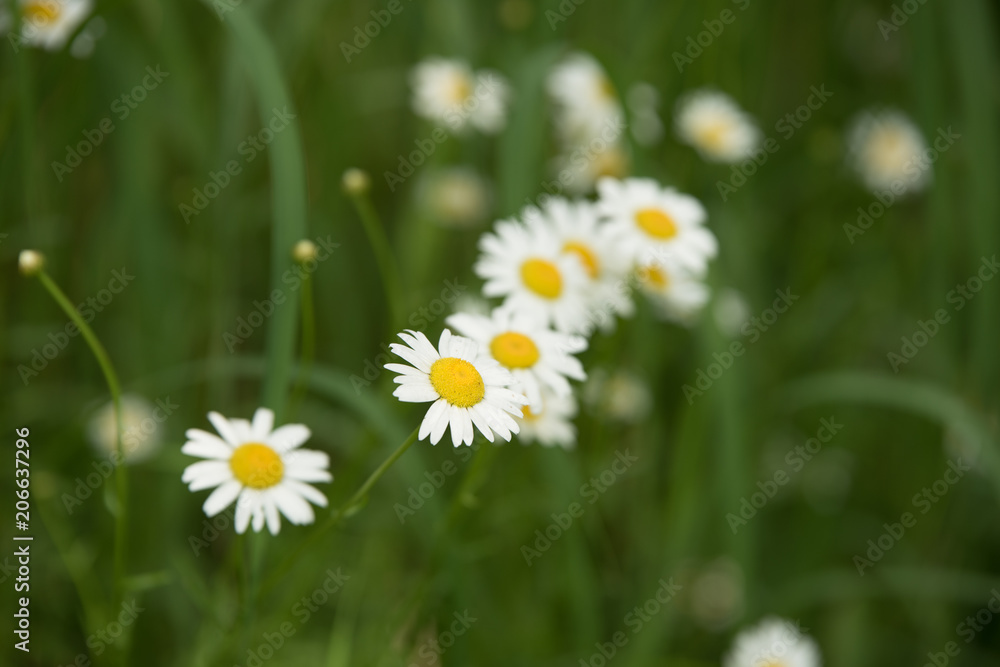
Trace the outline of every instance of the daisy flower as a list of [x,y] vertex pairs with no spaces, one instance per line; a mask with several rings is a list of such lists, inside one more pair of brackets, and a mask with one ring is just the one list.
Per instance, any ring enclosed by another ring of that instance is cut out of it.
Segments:
[[564,143],[579,144],[599,135],[604,128],[622,121],[624,116],[622,108],[614,87],[599,62],[587,53],[578,52],[570,55],[554,68],[547,79],[546,86],[551,99],[556,109],[556,129]]
[[566,449],[573,449],[576,441],[576,428],[572,421],[577,413],[577,404],[572,394],[563,396],[543,388],[541,408],[536,411],[529,408],[524,408],[524,416],[518,420],[520,427],[519,439],[524,445],[536,442],[546,447],[560,446]]
[[708,301],[711,290],[701,281],[701,276],[679,268],[671,269],[663,264],[651,263],[638,268],[636,273],[640,287],[652,300],[664,318],[686,325],[691,324],[694,316],[702,310]]
[[819,652],[815,642],[801,633],[794,622],[771,617],[763,620],[756,626],[742,632],[737,636],[731,649],[723,663],[723,667],[819,667],[821,663]]
[[312,435],[307,426],[289,423],[273,430],[274,412],[265,408],[258,408],[251,422],[241,419],[228,419],[215,412],[209,412],[208,417],[219,436],[199,429],[189,429],[186,433],[188,440],[181,449],[184,454],[208,459],[189,465],[181,478],[194,491],[215,487],[203,505],[206,516],[214,516],[236,501],[235,525],[237,533],[244,533],[251,521],[255,532],[260,532],[266,522],[269,531],[276,536],[280,529],[279,512],[297,526],[314,522],[314,512],[307,501],[322,507],[327,505],[326,497],[308,483],[331,481],[328,454],[318,451],[298,449]]
[[703,226],[707,213],[698,200],[669,187],[663,187],[652,179],[628,179],[621,181],[606,178],[599,181],[597,210],[608,222],[627,255],[639,264],[656,261],[666,264],[673,264],[694,272],[704,271],[708,261],[717,254],[717,241],[713,233]]
[[578,146],[570,153],[557,156],[552,163],[552,171],[567,193],[577,196],[587,195],[593,191],[596,183],[603,177],[622,178],[627,177],[630,167],[630,158],[625,148],[619,142],[603,142],[603,140],[596,140],[593,145]]
[[578,258],[564,252],[558,237],[544,214],[529,213],[523,223],[512,220],[504,220],[496,223],[494,232],[483,234],[479,243],[481,254],[474,266],[475,273],[485,281],[482,294],[487,297],[504,297],[504,306],[513,310],[522,311],[538,319],[543,326],[550,324],[559,331],[567,333],[580,333],[588,329],[587,296],[585,290],[588,280],[585,270]]
[[[22,19],[20,39],[24,44],[49,50],[61,49],[80,24],[88,17],[92,9],[92,0],[20,0],[19,5]],[[7,29],[12,23],[11,16],[4,10],[0,17],[0,29]]]
[[931,166],[923,157],[927,144],[917,127],[901,112],[893,110],[863,112],[854,120],[848,132],[849,161],[868,189],[879,191],[891,189],[904,192],[918,191],[928,184],[932,177]]
[[511,374],[485,353],[475,341],[453,334],[446,328],[441,335],[437,350],[423,333],[412,331],[398,334],[405,344],[393,343],[389,349],[412,365],[390,363],[385,365],[386,369],[399,374],[394,380],[399,385],[393,393],[401,402],[433,402],[422,421],[418,434],[420,441],[430,437],[431,445],[439,442],[449,425],[454,446],[473,444],[474,426],[492,443],[495,433],[508,442],[512,433],[518,433],[519,428],[514,418],[522,416],[521,408],[527,401],[522,395],[508,388],[514,380]]
[[554,197],[547,200],[541,209],[526,209],[524,217],[544,216],[556,236],[562,252],[576,258],[583,267],[588,279],[586,287],[589,320],[608,330],[614,323],[614,315],[630,316],[634,310],[626,277],[630,267],[628,260],[616,247],[616,238],[614,230],[600,220],[594,205],[585,201],[571,202],[563,198]]
[[413,90],[413,108],[416,114],[434,123],[443,124],[456,133],[462,132],[470,125],[485,133],[491,134],[500,131],[505,125],[509,87],[505,80],[496,72],[485,70],[475,72],[463,61],[431,57],[414,66],[410,79]]
[[499,307],[488,316],[459,313],[449,316],[445,322],[463,335],[479,343],[482,349],[488,350],[491,357],[511,373],[515,381],[510,388],[525,395],[532,410],[542,410],[542,387],[547,387],[560,396],[570,396],[572,391],[568,379],[585,380],[586,376],[582,364],[572,355],[586,350],[587,342],[583,337],[555,332],[524,313]]
[[[141,396],[125,393],[120,400],[122,428],[122,448],[125,460],[129,463],[137,463],[148,459],[158,450],[162,437],[160,422],[164,421],[169,412],[165,413]],[[87,434],[93,446],[104,455],[117,456],[117,431],[113,403],[109,402],[94,413],[87,426]],[[163,416],[157,415],[158,410]]]
[[761,133],[752,119],[726,93],[705,89],[692,92],[681,98],[676,106],[675,127],[679,139],[695,148],[704,159],[717,162],[734,163],[746,158],[761,142]]
[[421,202],[431,220],[445,227],[458,228],[467,228],[479,225],[486,221],[491,207],[492,195],[490,184],[473,170],[465,167],[455,167],[436,171],[430,171],[421,188]]

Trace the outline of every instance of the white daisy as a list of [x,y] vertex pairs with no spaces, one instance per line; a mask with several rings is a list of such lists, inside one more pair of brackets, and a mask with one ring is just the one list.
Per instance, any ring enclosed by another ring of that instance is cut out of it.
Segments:
[[538,411],[525,407],[524,416],[518,420],[521,430],[518,437],[523,444],[529,444],[535,442],[547,447],[560,446],[566,449],[572,449],[576,442],[576,428],[572,421],[578,410],[576,401],[572,394],[562,396],[543,387],[541,406]]
[[507,441],[520,430],[513,416],[522,417],[521,407],[527,402],[524,396],[508,388],[514,381],[513,376],[482,350],[477,342],[451,333],[447,328],[442,332],[437,350],[422,333],[411,331],[398,334],[405,344],[393,343],[390,350],[413,366],[391,363],[385,369],[401,374],[393,380],[400,385],[393,393],[401,402],[433,402],[420,426],[418,436],[421,441],[430,435],[430,443],[437,444],[450,424],[453,445],[458,446],[462,444],[471,445],[474,437],[473,425],[492,443],[494,432]]
[[485,280],[483,294],[488,297],[505,297],[504,305],[513,310],[522,311],[564,333],[579,333],[588,330],[587,295],[585,291],[589,279],[578,258],[564,252],[558,237],[544,216],[532,213],[526,216],[524,223],[506,219],[495,224],[494,232],[483,234],[479,242],[481,254],[474,266],[475,273]]
[[461,334],[476,341],[495,360],[512,374],[515,381],[510,388],[525,395],[532,410],[542,410],[542,387],[547,387],[560,396],[569,396],[572,392],[568,379],[585,380],[586,376],[582,364],[572,355],[586,350],[587,342],[583,337],[560,333],[538,324],[538,320],[524,313],[499,307],[488,316],[459,313],[449,316],[445,321]]
[[696,148],[703,158],[710,161],[733,163],[748,157],[761,141],[761,133],[752,119],[728,95],[714,90],[704,89],[689,93],[678,101],[675,117],[675,129],[680,140]]
[[187,466],[181,479],[194,491],[215,487],[203,505],[206,515],[212,517],[236,501],[235,525],[237,533],[244,533],[252,520],[253,531],[260,532],[265,523],[273,535],[280,531],[280,513],[297,525],[313,523],[315,515],[308,501],[324,508],[327,504],[326,497],[308,483],[331,481],[328,455],[324,452],[298,449],[312,435],[307,426],[289,423],[273,430],[274,412],[260,407],[255,413],[252,423],[242,419],[228,419],[213,411],[207,416],[220,436],[198,429],[189,429],[186,433],[188,440],[182,448],[184,454],[209,459]]
[[556,130],[564,144],[579,145],[598,135],[608,126],[617,126],[623,118],[623,110],[614,87],[601,65],[589,54],[578,52],[570,55],[554,68],[548,77],[546,87],[556,109]]
[[698,200],[669,187],[663,187],[652,179],[628,179],[621,181],[605,178],[598,182],[599,199],[596,205],[598,212],[608,220],[624,251],[636,263],[642,264],[654,261],[670,265],[674,264],[694,272],[704,271],[708,261],[716,255],[718,247],[716,237],[703,225],[707,212]]
[[[150,458],[159,448],[162,437],[161,423],[168,417],[162,410],[157,414],[157,407],[139,395],[125,394],[120,398],[122,429],[122,448],[125,459],[128,463],[136,463]],[[113,403],[109,402],[94,413],[87,426],[87,434],[93,446],[104,455],[117,455],[117,433]]]
[[493,196],[488,182],[473,170],[465,167],[456,167],[428,172],[426,179],[422,184],[420,195],[426,213],[432,221],[445,227],[466,228],[482,224],[488,217]]
[[763,620],[756,626],[742,632],[737,636],[731,649],[723,663],[724,667],[819,667],[822,663],[816,643],[810,638],[802,634],[796,623],[772,617]]
[[931,164],[923,158],[927,145],[918,128],[901,112],[893,110],[864,112],[854,119],[848,133],[849,160],[868,188],[875,191],[882,191],[894,188],[903,192],[918,191],[930,182],[932,175]]
[[[89,16],[93,4],[92,0],[20,0],[19,7],[22,19],[20,39],[24,44],[49,50],[61,49],[80,24]],[[4,10],[0,17],[0,30],[7,30],[12,21],[8,11]]]
[[660,263],[652,263],[637,267],[636,274],[640,287],[649,296],[664,318],[689,326],[697,314],[705,307],[711,292],[698,275],[680,268],[670,268]]
[[613,326],[615,315],[630,316],[634,310],[627,278],[630,267],[629,259],[617,248],[615,231],[607,224],[600,221],[597,211],[593,204],[587,201],[571,202],[562,198],[554,197],[547,200],[541,209],[525,209],[524,218],[541,215],[553,230],[563,252],[577,259],[584,268],[588,281],[586,288],[589,321],[608,331]]
[[505,124],[509,87],[504,78],[495,72],[487,70],[475,72],[463,61],[432,57],[421,62],[414,67],[410,78],[413,91],[413,106],[415,113],[435,123],[446,125],[453,132],[462,132],[470,125],[485,133],[497,133]]

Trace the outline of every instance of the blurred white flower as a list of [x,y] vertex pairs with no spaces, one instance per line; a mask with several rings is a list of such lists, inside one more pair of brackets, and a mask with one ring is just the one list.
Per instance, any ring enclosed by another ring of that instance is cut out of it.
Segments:
[[548,77],[546,87],[556,109],[556,130],[564,145],[574,146],[582,144],[599,135],[607,127],[623,123],[624,113],[613,85],[601,65],[591,55],[577,51],[567,57],[555,67]]
[[700,624],[711,630],[718,630],[727,626],[742,612],[744,603],[744,577],[740,566],[731,558],[721,558],[708,564],[696,574],[690,586],[690,597],[691,613]]
[[[129,394],[121,396],[122,424],[122,447],[126,463],[136,463],[148,459],[159,450],[162,437],[161,424],[167,416],[157,415],[155,406],[141,396]],[[93,413],[87,427],[87,435],[93,446],[103,455],[111,455],[116,453],[116,429],[113,404],[109,402]]]
[[589,372],[589,379],[584,388],[583,398],[587,404],[610,419],[627,423],[636,423],[642,421],[648,414],[652,406],[652,398],[645,382],[629,371],[618,369],[611,373],[606,369],[599,368]]
[[909,118],[899,111],[888,109],[862,112],[854,119],[848,131],[847,138],[850,164],[860,176],[865,186],[874,191],[892,190],[895,195],[922,190],[932,179],[931,163],[923,158],[927,145],[920,131]]
[[816,643],[810,638],[802,633],[797,624],[789,621],[772,617],[763,620],[757,625],[742,632],[736,637],[733,646],[723,662],[723,667],[819,667],[821,660]]
[[[18,0],[22,23],[19,40],[29,46],[42,48],[48,50],[60,50],[80,24],[89,16],[93,4],[92,0]],[[4,2],[4,9],[0,10],[0,30],[8,30],[13,22]]]
[[432,221],[446,227],[465,228],[480,225],[488,218],[492,201],[492,193],[489,183],[469,167],[454,167],[445,169],[428,171],[426,178],[422,181],[419,195],[423,206]]
[[569,195],[582,196],[593,192],[596,183],[602,178],[607,177],[619,179],[628,176],[630,159],[625,147],[616,141],[607,142],[602,139],[595,139],[588,144],[575,147],[569,152],[558,155],[553,161],[552,172],[556,174],[560,185]]
[[728,163],[738,162],[748,157],[761,141],[761,132],[751,118],[726,94],[710,89],[702,89],[687,94],[678,101],[675,118],[675,128],[679,139],[695,148],[705,160]]
[[746,300],[740,292],[732,288],[721,288],[714,301],[712,312],[716,325],[723,334],[731,338],[735,338],[739,334],[742,327],[748,320],[751,314],[749,306]]
[[505,126],[509,87],[505,79],[495,72],[486,70],[475,72],[463,61],[432,57],[417,64],[412,71],[410,79],[413,90],[413,108],[416,114],[434,123],[445,126],[453,132],[460,133],[470,126],[489,134],[498,132]]
[[710,291],[700,275],[677,266],[669,267],[661,263],[650,263],[638,267],[636,271],[639,285],[643,292],[649,296],[663,318],[687,326],[692,324],[709,299]]
[[521,428],[519,439],[524,445],[536,442],[546,447],[560,446],[566,449],[574,449],[576,442],[576,428],[572,421],[578,410],[576,400],[572,395],[561,396],[543,387],[540,410],[538,412],[525,408],[523,417],[517,420]]
[[645,82],[638,82],[629,89],[626,98],[630,114],[630,126],[631,132],[637,143],[644,146],[654,145],[662,139],[664,132],[663,124],[658,113],[660,101],[659,93],[653,85]]

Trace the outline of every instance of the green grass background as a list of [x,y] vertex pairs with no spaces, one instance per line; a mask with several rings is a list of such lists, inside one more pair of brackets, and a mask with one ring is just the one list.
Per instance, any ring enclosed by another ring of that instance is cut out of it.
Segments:
[[[545,17],[559,2],[530,3],[532,18],[523,28],[504,27],[495,1],[403,0],[404,10],[349,64],[339,48],[385,2],[246,2],[220,19],[211,5],[155,0],[97,2],[108,29],[89,60],[3,45],[0,61],[0,239],[4,450],[13,451],[14,427],[30,426],[32,449],[32,653],[25,656],[3,641],[4,664],[65,665],[87,650],[87,636],[110,621],[113,483],[68,516],[60,499],[97,460],[83,433],[88,417],[108,396],[98,367],[79,336],[26,387],[16,370],[67,321],[36,280],[17,275],[17,252],[34,247],[47,254],[49,272],[75,303],[97,293],[123,265],[137,277],[93,322],[128,390],[181,405],[161,427],[165,446],[154,460],[130,467],[128,596],[145,608],[125,639],[92,660],[99,665],[246,665],[247,653],[287,621],[297,630],[267,665],[426,665],[418,649],[466,608],[477,621],[441,658],[441,665],[577,665],[622,628],[624,615],[653,595],[662,577],[687,585],[612,661],[622,665],[717,665],[737,628],[770,613],[802,620],[831,666],[920,665],[951,640],[963,647],[953,665],[996,665],[1000,619],[964,644],[955,626],[984,606],[1000,580],[998,426],[1000,283],[990,282],[898,375],[885,359],[988,257],[1000,251],[997,10],[985,0],[928,1],[887,40],[875,24],[893,12],[888,2],[751,2],[745,12],[729,1],[587,0],[553,30]],[[285,524],[279,537],[237,540],[230,528],[196,557],[188,539],[202,531],[204,492],[191,495],[180,481],[185,428],[207,428],[207,410],[245,418],[263,402],[312,427],[311,447],[330,452],[335,482],[323,488],[336,508],[418,423],[423,410],[394,401],[388,372],[357,394],[349,381],[390,342],[391,322],[371,247],[339,180],[347,166],[371,171],[373,197],[397,256],[406,316],[437,298],[447,278],[478,288],[471,270],[479,230],[442,230],[416,207],[415,176],[391,194],[382,176],[432,130],[409,111],[408,70],[421,56],[457,56],[508,76],[515,94],[509,125],[498,138],[452,138],[437,148],[429,164],[471,164],[495,181],[495,217],[510,215],[539,193],[554,146],[543,77],[560,56],[576,48],[596,55],[621,91],[640,79],[660,90],[667,127],[673,102],[682,91],[709,84],[732,94],[775,137],[774,123],[805,101],[811,86],[826,85],[835,95],[725,204],[715,190],[730,169],[705,164],[670,136],[652,148],[633,146],[633,173],[674,185],[704,200],[722,248],[710,282],[739,289],[756,315],[786,286],[802,298],[692,406],[681,390],[730,343],[708,317],[690,331],[657,322],[646,307],[611,335],[593,339],[587,368],[629,369],[649,384],[654,403],[649,419],[627,427],[585,410],[575,453],[519,445],[485,448],[467,463],[450,446],[419,443],[375,486],[368,506],[303,553],[288,572],[276,570],[312,530]],[[842,229],[874,200],[843,166],[843,129],[856,112],[874,104],[906,109],[929,138],[951,125],[962,137],[935,165],[932,188],[895,205],[852,245]],[[329,235],[341,246],[315,273],[316,363],[304,400],[285,406],[298,346],[298,306],[288,305],[230,355],[222,339],[291,265],[289,249],[298,238]],[[951,446],[980,448],[979,464],[862,578],[851,559],[911,506],[911,496],[942,475]],[[831,414],[846,427],[812,464],[735,537],[724,518]],[[298,118],[188,226],[177,211],[272,113],[287,103]],[[743,570],[743,609],[724,628],[706,628],[691,616],[691,573],[724,556]],[[640,460],[529,568],[519,550],[580,495],[579,487],[627,448]],[[50,167],[157,64],[171,74],[61,183]],[[392,507],[448,460],[460,470],[403,526]],[[682,74],[671,57],[727,7],[738,17]],[[351,579],[302,625],[292,609],[339,566]],[[851,485],[825,506],[805,501],[834,461],[847,461]],[[278,571],[276,586],[256,596],[239,575],[241,559],[265,581]],[[12,576],[6,576],[3,609],[13,609]],[[4,496],[13,494],[13,472],[0,478]]]

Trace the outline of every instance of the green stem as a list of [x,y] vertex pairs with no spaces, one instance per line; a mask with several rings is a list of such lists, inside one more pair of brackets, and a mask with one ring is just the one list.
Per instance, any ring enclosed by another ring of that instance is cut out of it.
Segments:
[[315,316],[311,276],[307,275],[303,280],[301,288],[301,348],[300,355],[301,363],[295,386],[292,395],[289,419],[291,420],[304,397],[308,387],[310,373],[315,356]]
[[42,269],[37,275],[43,286],[79,329],[101,368],[111,395],[115,418],[116,440],[115,448],[117,463],[115,474],[116,494],[114,561],[114,591],[111,609],[113,614],[120,607],[123,597],[123,585],[125,577],[125,555],[127,519],[126,513],[127,501],[127,481],[122,437],[121,388],[117,375],[106,351],[90,327],[67,297],[46,272]]
[[336,526],[343,520],[351,516],[358,511],[369,490],[400,457],[404,454],[417,439],[419,429],[415,429],[392,454],[379,465],[353,495],[335,511],[331,513],[324,523],[306,537],[289,557],[276,569],[274,573],[261,588],[261,594],[265,593],[275,584],[283,578],[285,574],[294,564],[303,553],[311,547],[329,531]]
[[362,221],[365,230],[373,249],[385,292],[390,319],[394,331],[403,322],[402,301],[402,289],[393,254],[383,226],[367,192],[350,195],[352,200]]

